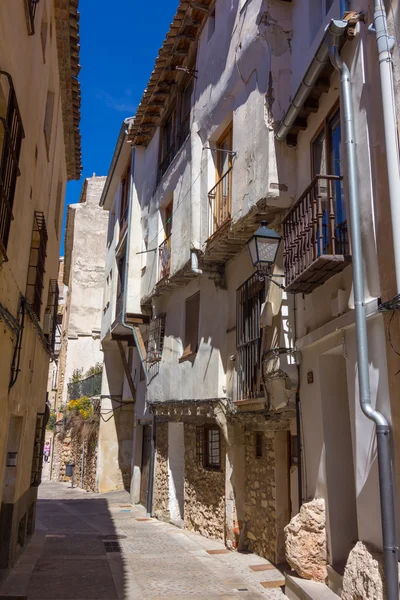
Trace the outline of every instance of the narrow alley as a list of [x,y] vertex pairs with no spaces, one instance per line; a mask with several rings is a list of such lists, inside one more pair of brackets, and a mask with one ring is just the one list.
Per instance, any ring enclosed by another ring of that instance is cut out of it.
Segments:
[[[55,600],[122,600],[146,600],[163,598],[184,600],[195,597],[202,600],[220,598],[225,600],[266,598],[271,599],[286,598],[281,590],[282,574],[265,560],[253,554],[242,554],[227,551],[223,543],[181,530],[175,526],[153,519],[146,519],[144,508],[131,506],[127,492],[114,492],[106,494],[88,493],[76,488],[71,489],[70,484],[45,481],[40,488],[37,510],[36,533],[23,554],[0,588],[0,598]],[[253,571],[255,564],[259,570]]]

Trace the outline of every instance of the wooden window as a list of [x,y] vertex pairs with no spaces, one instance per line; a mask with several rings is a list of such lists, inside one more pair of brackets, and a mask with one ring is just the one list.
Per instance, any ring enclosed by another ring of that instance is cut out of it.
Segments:
[[165,333],[165,329],[166,313],[161,314],[150,322],[149,335],[147,343],[147,347],[146,358],[148,366],[152,364],[161,360],[163,350]]
[[256,458],[262,458],[263,454],[263,436],[262,432],[256,432],[255,435],[255,452]]
[[26,295],[27,300],[39,320],[40,316],[42,300],[42,293],[44,285],[44,280],[47,240],[48,240],[47,230],[43,212],[35,211],[34,218],[29,263]]
[[164,229],[165,237],[164,241],[160,244],[159,249],[159,281],[166,277],[170,275],[171,259],[171,236],[172,232],[173,212],[173,201],[171,201],[166,208],[164,212]]
[[179,147],[181,146],[189,134],[190,132],[190,118],[192,101],[193,85],[192,79],[187,85],[180,97],[180,125],[177,142]]
[[0,252],[5,260],[11,224],[17,178],[19,174],[19,163],[22,140],[24,137],[24,132],[11,76],[7,73],[0,70],[0,187]]
[[124,233],[127,227],[129,207],[129,201],[130,179],[130,161],[127,166],[121,182],[121,195],[119,216],[120,230],[120,238]]
[[49,288],[47,305],[45,313],[44,325],[43,326],[44,333],[48,341],[50,347],[53,352],[55,347],[58,317],[57,316],[58,311],[59,291],[57,279],[51,279],[49,283]]
[[219,426],[213,426],[206,425],[196,427],[196,456],[198,465],[206,469],[219,470],[221,467],[221,434]]
[[[341,134],[340,111],[336,106],[327,116],[317,134],[311,142],[311,157],[312,179],[318,175],[330,175],[338,177],[342,177]],[[320,234],[322,241],[321,254],[331,254],[329,229],[330,219],[334,213],[333,233],[336,240],[343,246],[347,246],[348,240],[347,223],[343,184],[342,179],[338,179],[332,183],[333,205],[329,209],[329,191],[327,182],[320,181],[319,191],[321,203],[322,217],[322,230]]]
[[126,257],[125,253],[119,257],[117,262],[118,276],[117,288],[116,309],[116,319],[120,319],[122,315],[125,280]]
[[232,123],[225,131],[217,143],[215,152],[216,156],[216,184],[210,191],[208,195],[209,199],[210,231],[210,236],[214,233],[225,223],[231,218],[232,188]]
[[171,163],[175,155],[176,146],[175,143],[176,121],[176,111],[174,107],[166,119],[161,129],[160,158],[158,176],[158,180],[159,182]]
[[192,296],[186,299],[185,324],[184,351],[182,359],[197,353],[198,347],[199,318],[200,302],[200,291]]
[[50,155],[49,156],[50,149],[51,135],[53,119],[55,98],[55,93],[48,90],[45,110],[44,127],[43,126],[46,147],[47,157],[49,161]]
[[261,359],[260,361],[261,336],[260,315],[262,303],[265,301],[265,285],[264,281],[260,281],[258,276],[254,274],[241,286],[237,289],[237,348],[238,356],[237,365],[238,387],[238,400],[256,398],[261,393],[260,380]]

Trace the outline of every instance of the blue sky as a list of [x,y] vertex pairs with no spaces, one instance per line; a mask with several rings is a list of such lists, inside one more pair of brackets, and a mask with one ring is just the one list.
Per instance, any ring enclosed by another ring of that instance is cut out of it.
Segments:
[[[69,182],[67,186],[66,204],[78,202],[83,180],[93,174],[106,175],[109,167],[122,120],[134,114],[150,76],[158,50],[161,46],[180,0],[153,0],[151,4],[142,0],[115,0],[111,2],[104,0],[80,0],[80,27],[81,45],[80,62],[82,67],[80,75],[82,90],[81,124],[83,173],[80,181]],[[63,255],[66,211],[65,206],[63,224],[63,234],[60,254]]]

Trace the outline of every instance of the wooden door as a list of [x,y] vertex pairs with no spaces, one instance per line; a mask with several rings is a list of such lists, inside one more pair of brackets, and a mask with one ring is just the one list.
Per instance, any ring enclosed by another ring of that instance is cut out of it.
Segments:
[[150,425],[145,425],[143,428],[142,457],[141,472],[140,502],[144,507],[147,507],[147,502],[148,490],[150,467],[151,445],[152,429]]

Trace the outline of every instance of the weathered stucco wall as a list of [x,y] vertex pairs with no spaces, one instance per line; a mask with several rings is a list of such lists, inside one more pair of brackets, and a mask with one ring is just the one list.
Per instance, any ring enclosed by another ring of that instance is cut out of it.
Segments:
[[[196,453],[196,425],[185,423],[184,437],[185,441],[185,494],[184,517],[185,528],[199,533],[207,537],[225,540],[225,475],[226,443],[222,431],[220,436],[221,444],[221,469],[217,471],[205,469],[198,464]],[[203,424],[199,421],[198,426]]]

